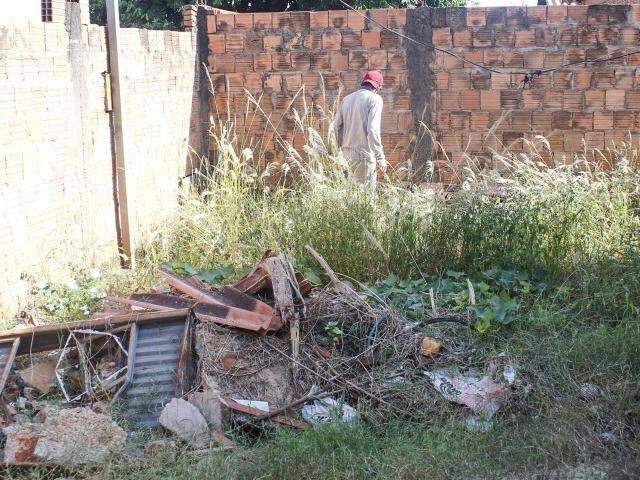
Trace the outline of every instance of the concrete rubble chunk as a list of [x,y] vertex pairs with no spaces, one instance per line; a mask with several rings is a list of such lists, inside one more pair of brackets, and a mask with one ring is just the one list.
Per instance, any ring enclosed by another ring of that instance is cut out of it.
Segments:
[[120,449],[126,440],[127,433],[107,415],[95,413],[90,408],[73,408],[49,412],[43,423],[15,423],[3,429],[6,436],[4,459],[7,463],[38,462],[65,465],[75,465],[100,463],[106,460],[110,453]]
[[28,385],[35,388],[39,391],[44,394],[48,393],[51,388],[56,385],[56,381],[55,370],[57,362],[57,358],[54,358],[32,364],[32,365],[24,369],[17,371],[16,374]]
[[205,389],[204,391],[191,393],[188,397],[188,401],[199,409],[213,430],[218,432],[222,432],[222,412],[220,398],[220,393],[210,389]]
[[160,425],[176,435],[182,440],[188,443],[195,448],[200,449],[208,446],[210,438],[210,430],[206,419],[200,412],[196,406],[183,399],[173,398],[164,408],[160,415],[159,420]]

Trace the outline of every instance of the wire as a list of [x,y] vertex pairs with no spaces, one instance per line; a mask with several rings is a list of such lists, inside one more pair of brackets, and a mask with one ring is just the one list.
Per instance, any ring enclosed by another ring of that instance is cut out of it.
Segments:
[[640,53],[640,49],[622,54],[598,57],[594,59],[589,59],[571,62],[555,67],[545,69],[527,70],[511,70],[507,71],[492,68],[485,65],[471,61],[456,53],[440,47],[422,42],[384,25],[372,18],[367,16],[343,0],[338,0],[343,6],[352,11],[383,29],[411,42],[424,47],[450,55],[460,60],[464,63],[470,64],[478,68],[497,74],[509,74],[524,75],[523,83],[523,87],[530,83],[537,77],[543,74],[549,73],[571,66],[585,63],[599,63],[623,58]]

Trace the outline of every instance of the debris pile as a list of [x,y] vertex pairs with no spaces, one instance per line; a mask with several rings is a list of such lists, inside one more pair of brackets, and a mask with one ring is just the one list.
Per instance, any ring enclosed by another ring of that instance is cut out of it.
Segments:
[[[249,431],[275,424],[303,430],[327,422],[353,423],[368,417],[423,418],[439,399],[433,389],[445,398],[472,408],[478,422],[488,422],[505,400],[509,387],[484,376],[474,377],[433,369],[442,349],[441,340],[425,336],[420,328],[385,306],[373,306],[348,283],[340,280],[323,258],[311,247],[307,247],[326,273],[331,285],[323,290],[295,271],[288,258],[267,252],[253,270],[232,285],[213,287],[194,276],[185,278],[168,269],[159,269],[167,287],[123,297],[106,297],[103,310],[86,321],[20,328],[0,333],[0,359],[4,436],[4,462],[8,464],[71,464],[99,462],[123,446],[129,430],[150,429],[169,434],[197,451],[217,444],[223,448],[235,447],[226,433],[238,429]],[[54,408],[49,400],[57,392],[62,394],[64,407]],[[70,446],[82,444],[71,456]]]

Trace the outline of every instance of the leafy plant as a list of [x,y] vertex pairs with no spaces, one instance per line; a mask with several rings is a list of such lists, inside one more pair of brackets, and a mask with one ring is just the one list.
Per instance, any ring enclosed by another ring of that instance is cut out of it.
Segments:
[[227,267],[213,269],[197,268],[186,262],[167,262],[164,265],[178,274],[185,277],[194,276],[198,277],[201,280],[212,285],[218,285],[222,283],[231,276],[237,273],[235,269]]
[[324,330],[325,332],[332,342],[336,343],[339,342],[342,337],[343,333],[337,321],[329,321],[324,326]]
[[97,281],[100,275],[97,269],[83,274],[76,279],[71,278],[64,283],[57,283],[43,282],[36,285],[36,291],[42,300],[41,309],[58,322],[74,321],[82,319],[96,311],[106,294],[98,288]]

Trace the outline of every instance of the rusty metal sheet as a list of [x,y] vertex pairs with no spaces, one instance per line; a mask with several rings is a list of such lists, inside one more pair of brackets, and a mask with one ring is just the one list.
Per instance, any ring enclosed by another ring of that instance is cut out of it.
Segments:
[[280,316],[276,315],[269,316],[261,315],[248,311],[222,305],[199,303],[194,307],[194,313],[199,321],[208,321],[220,324],[260,333],[264,333],[271,331],[279,330],[283,325]]
[[129,351],[130,375],[128,383],[123,390],[123,397],[125,409],[124,416],[133,428],[152,428],[158,426],[158,418],[164,407],[173,397],[182,397],[190,387],[193,369],[189,364],[192,358],[192,322],[189,318],[165,322],[146,323],[138,326],[132,334]]
[[13,366],[16,354],[19,346],[20,341],[19,337],[14,339],[11,339],[0,342],[0,394],[2,393]]

